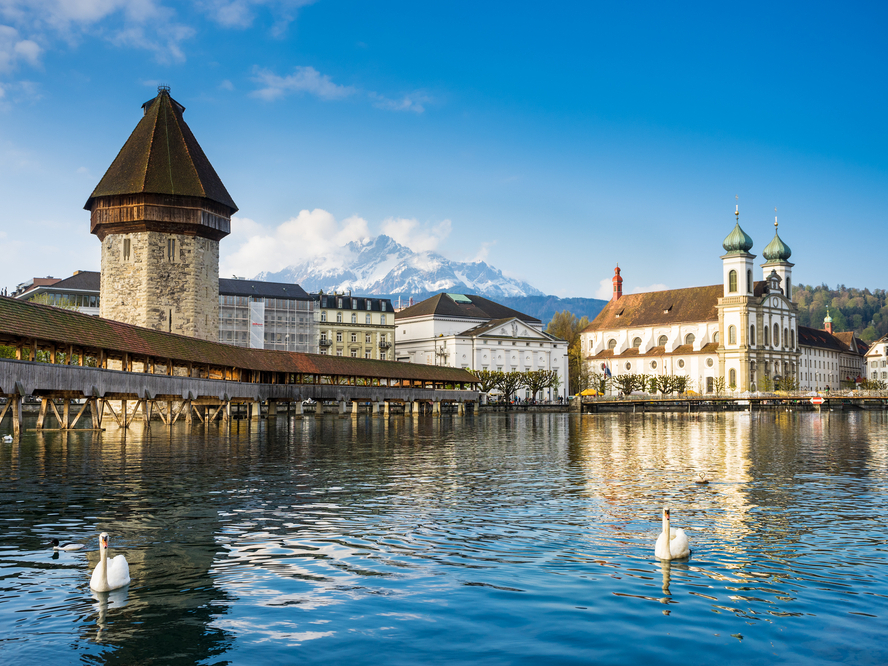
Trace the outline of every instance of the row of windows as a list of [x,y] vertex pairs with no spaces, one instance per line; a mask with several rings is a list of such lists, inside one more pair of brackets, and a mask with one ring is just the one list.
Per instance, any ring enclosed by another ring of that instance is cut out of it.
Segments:
[[49,304],[54,305],[67,305],[87,308],[98,308],[100,305],[100,298],[96,295],[67,293],[52,293],[44,292]]
[[267,309],[310,311],[314,308],[311,300],[284,299],[256,296],[246,297],[248,296],[220,295],[220,305],[225,306],[237,306],[247,308],[251,302],[259,302],[264,303]]
[[[328,308],[332,308],[334,299],[336,303],[335,307],[341,309],[350,309],[354,310],[363,309],[370,311],[372,308],[373,299],[367,298],[338,297],[328,296],[320,296],[321,307]],[[388,304],[387,301],[381,299],[377,301],[379,305],[379,310],[384,312],[387,311]],[[360,301],[364,301],[363,308],[360,307]]]
[[[337,312],[335,320],[337,324],[343,322],[343,312]],[[365,314],[365,324],[369,325],[372,324],[372,314]],[[383,313],[380,317],[380,325],[387,325],[387,316]],[[358,315],[355,313],[351,313],[351,323],[354,324],[358,323]],[[321,312],[320,321],[323,322],[327,322],[327,312]]]
[[[350,355],[353,359],[358,357],[358,350],[352,349],[350,351]],[[379,360],[387,360],[387,352],[379,352]],[[366,359],[372,359],[372,352],[366,350],[363,357]],[[343,350],[342,348],[338,348],[335,355],[340,357],[344,356]],[[320,350],[320,355],[327,355],[327,350]]]
[[[729,293],[735,293],[738,291],[738,274],[736,270],[731,270],[728,275],[729,287]],[[753,283],[752,276],[752,270],[747,270],[747,291],[752,294],[752,287]]]
[[[359,334],[353,331],[350,335],[350,342],[357,343]],[[337,331],[335,334],[336,342],[343,342],[343,332]],[[372,344],[372,337],[370,333],[365,333],[365,344]],[[381,333],[379,343],[387,343],[387,334]],[[322,342],[327,341],[327,332],[320,332],[320,339]]]

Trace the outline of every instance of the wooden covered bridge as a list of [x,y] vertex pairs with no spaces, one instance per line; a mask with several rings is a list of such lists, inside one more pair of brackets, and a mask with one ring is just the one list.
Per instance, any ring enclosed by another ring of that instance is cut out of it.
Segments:
[[60,429],[74,428],[88,410],[92,428],[99,429],[106,414],[126,428],[138,414],[147,423],[154,417],[171,426],[177,419],[229,422],[233,405],[248,405],[252,418],[259,418],[264,402],[267,414],[274,415],[281,404],[301,416],[304,401],[336,401],[340,413],[357,412],[358,403],[370,403],[372,413],[389,413],[392,402],[402,406],[407,414],[425,405],[434,414],[441,414],[441,403],[455,403],[459,414],[478,400],[477,377],[462,369],[343,357],[243,348],[144,328],[53,307],[0,296],[0,343],[11,358],[0,358],[0,396],[6,400],[0,408],[0,427],[9,415],[16,435],[22,430],[23,399],[30,395],[42,401],[36,427],[41,430],[54,421]]

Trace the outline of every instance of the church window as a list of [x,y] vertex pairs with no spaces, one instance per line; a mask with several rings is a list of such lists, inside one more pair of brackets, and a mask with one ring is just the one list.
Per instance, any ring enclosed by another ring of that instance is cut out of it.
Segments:
[[789,338],[788,329],[784,327],[783,336],[783,342],[784,346],[789,346]]
[[631,362],[627,362],[625,367],[627,371],[631,370]]
[[734,369],[730,369],[729,374],[729,387],[736,387],[737,384],[736,379],[736,370]]
[[795,348],[794,331],[790,331],[790,348]]
[[755,344],[755,327],[754,325],[750,325],[750,346],[754,346]]
[[775,323],[773,326],[773,343],[775,347],[780,345],[779,344],[780,340],[779,339],[779,325]]
[[639,348],[641,345],[642,340],[638,337],[636,337],[635,339],[634,337],[632,344],[633,348]]
[[608,342],[608,349],[611,350],[615,349],[617,345],[617,340],[612,338]]
[[763,328],[763,344],[766,346],[770,345],[769,344],[769,329],[766,325]]
[[678,360],[678,364],[679,368],[684,368],[685,363],[683,359]]
[[652,369],[656,369],[657,367],[657,361],[655,360],[653,361],[651,361],[651,367]]
[[665,335],[660,335],[658,339],[658,346],[663,346],[665,347],[668,341],[668,337]]
[[738,288],[737,281],[738,281],[737,270],[731,270],[728,277],[729,279],[729,292],[733,293],[737,292]]
[[752,271],[748,269],[747,274],[747,289],[748,293],[752,293],[753,292],[753,288]]
[[685,343],[686,345],[690,345],[694,344],[695,340],[695,338],[694,334],[690,333],[686,335],[685,339]]
[[729,334],[729,341],[728,339],[729,344],[736,344],[736,328],[734,325],[730,325],[728,330]]
[[713,340],[715,343],[719,343],[720,341],[720,335],[718,331],[716,331],[713,335]]

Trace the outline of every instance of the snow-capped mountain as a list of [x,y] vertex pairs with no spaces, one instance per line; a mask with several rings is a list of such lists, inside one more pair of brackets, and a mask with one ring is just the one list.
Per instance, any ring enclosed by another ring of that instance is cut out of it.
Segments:
[[471,293],[490,297],[543,295],[540,291],[525,282],[504,276],[501,271],[483,262],[458,262],[449,260],[434,252],[414,252],[386,235],[380,235],[374,238],[352,242],[344,246],[340,258],[322,257],[290,266],[278,272],[262,272],[253,279],[257,280],[298,283],[307,291],[343,292],[350,291],[362,294],[421,294],[445,290],[450,292]]

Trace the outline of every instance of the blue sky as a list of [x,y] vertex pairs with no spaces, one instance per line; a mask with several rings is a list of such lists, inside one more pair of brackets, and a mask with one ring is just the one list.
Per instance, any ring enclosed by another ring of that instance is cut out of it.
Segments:
[[680,3],[439,3],[255,0],[172,2],[165,0],[0,0],[0,245],[0,286],[10,287],[33,276],[67,276],[77,269],[98,270],[99,246],[82,205],[140,118],[142,103],[155,96],[157,83],[169,84],[195,134],[240,208],[232,235],[221,243],[221,275],[252,275],[312,256],[334,256],[337,244],[384,231],[417,250],[433,249],[454,260],[482,259],[557,296],[600,296],[619,261],[628,291],[710,284],[720,280],[720,243],[732,228],[735,194],[740,196],[741,224],[761,251],[773,235],[774,207],[778,208],[781,236],[793,250],[796,282],[886,288],[883,233],[888,191],[888,80],[888,6],[883,3]]

